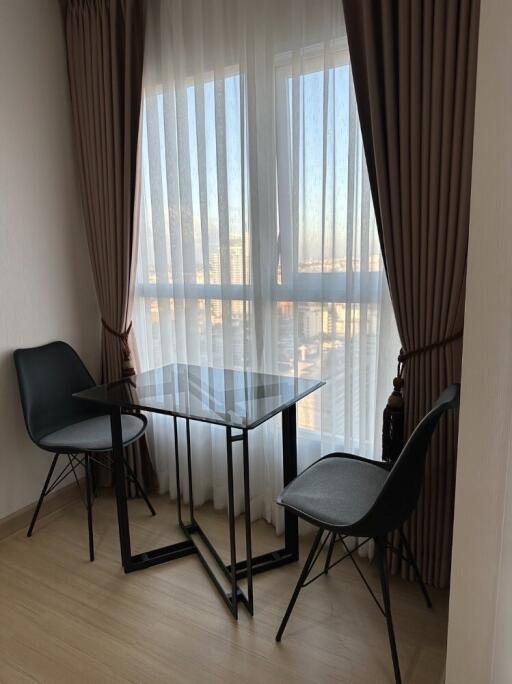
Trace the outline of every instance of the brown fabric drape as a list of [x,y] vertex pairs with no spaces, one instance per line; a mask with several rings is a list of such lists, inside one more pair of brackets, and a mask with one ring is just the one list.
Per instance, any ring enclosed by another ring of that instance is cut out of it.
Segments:
[[[128,340],[131,327],[132,289],[136,258],[138,219],[136,176],[138,137],[141,100],[145,13],[144,0],[68,0],[63,6],[70,88],[86,230],[94,280],[102,321],[101,361],[103,382],[110,382],[135,373]],[[155,477],[145,441],[141,440],[128,450],[132,465],[150,489],[154,484]]]
[[[404,351],[409,354],[404,371],[405,432],[407,437],[444,386],[460,380],[466,263],[468,233],[479,6],[478,0],[344,0],[344,9],[356,96],[382,249],[395,314]],[[427,462],[425,489],[407,530],[411,544],[428,583],[444,588],[449,583],[457,432],[457,417],[453,414],[443,420],[434,437]]]

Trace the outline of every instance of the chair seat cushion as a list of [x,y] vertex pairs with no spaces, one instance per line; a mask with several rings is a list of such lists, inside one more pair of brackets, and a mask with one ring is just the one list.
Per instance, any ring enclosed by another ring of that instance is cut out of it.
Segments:
[[[40,441],[40,445],[46,448],[65,451],[68,449],[74,452],[108,451],[112,449],[112,443],[110,421],[110,415],[101,415],[72,424],[43,437]],[[127,445],[135,441],[144,433],[146,424],[139,416],[122,414],[121,419],[123,440],[123,444]]]
[[370,509],[381,490],[389,472],[375,463],[355,459],[339,454],[323,458],[302,473],[285,488],[278,499],[278,503],[296,512],[299,516],[326,527],[348,527],[361,519]]

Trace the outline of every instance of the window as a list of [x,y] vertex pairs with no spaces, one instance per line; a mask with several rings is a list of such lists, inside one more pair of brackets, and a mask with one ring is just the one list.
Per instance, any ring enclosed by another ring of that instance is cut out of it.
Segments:
[[[224,11],[219,19],[217,3],[188,6],[169,17],[162,11],[149,34],[149,57],[146,61],[142,130],[141,223],[134,320],[142,369],[176,361],[323,378],[327,386],[299,404],[300,453],[305,461],[330,449],[343,449],[371,456],[375,455],[379,350],[385,330],[381,325],[382,299],[387,296],[339,1],[319,0],[314,18],[309,3],[264,3],[258,10],[252,4],[221,0]],[[279,439],[267,425],[265,478],[273,470],[274,447],[279,454]],[[237,15],[243,5],[248,16]]]

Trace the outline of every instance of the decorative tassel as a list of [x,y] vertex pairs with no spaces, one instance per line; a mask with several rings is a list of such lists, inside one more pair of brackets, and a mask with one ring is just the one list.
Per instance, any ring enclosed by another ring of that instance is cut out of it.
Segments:
[[404,363],[412,357],[437,349],[443,348],[455,341],[462,339],[463,330],[460,331],[441,340],[407,351],[402,348],[398,357],[397,377],[393,380],[394,389],[389,398],[383,413],[382,454],[383,461],[394,463],[402,451],[404,444],[404,403],[402,391],[404,385],[403,376]]
[[119,339],[121,348],[122,370],[122,379],[126,379],[136,374],[134,369],[129,344],[129,337],[132,327],[132,321],[126,330],[122,332],[117,331],[107,324],[107,323],[102,317],[101,321],[104,328],[112,335]]
[[393,391],[389,397],[387,404],[383,412],[382,451],[382,460],[392,464],[396,461],[402,450],[404,442],[404,402],[402,394],[402,389],[404,384],[401,374],[401,369],[399,365],[398,375],[393,379]]

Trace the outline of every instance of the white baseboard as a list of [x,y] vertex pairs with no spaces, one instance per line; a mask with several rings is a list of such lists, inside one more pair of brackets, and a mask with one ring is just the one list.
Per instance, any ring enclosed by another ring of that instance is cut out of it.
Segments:
[[[45,498],[38,518],[41,519],[62,509],[80,499],[80,493],[77,484],[74,482],[51,493]],[[27,529],[30,523],[32,516],[37,504],[37,500],[19,510],[12,513],[0,520],[0,540],[4,539],[9,536],[23,529]]]

